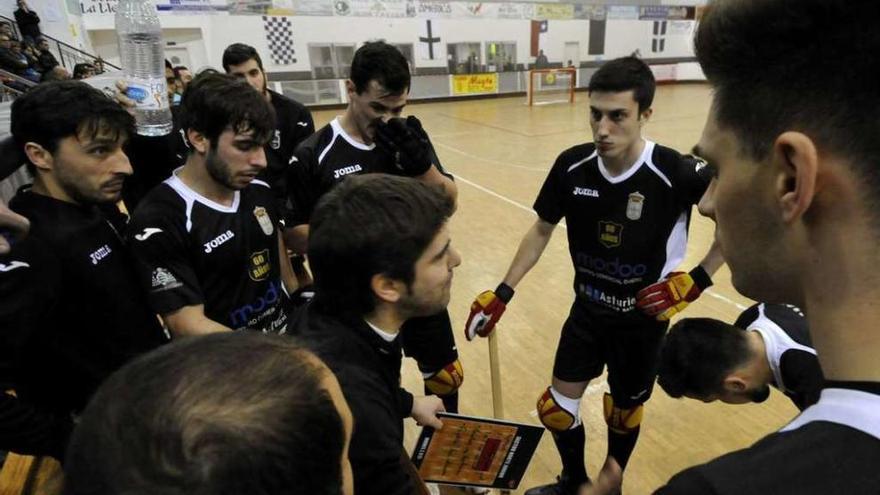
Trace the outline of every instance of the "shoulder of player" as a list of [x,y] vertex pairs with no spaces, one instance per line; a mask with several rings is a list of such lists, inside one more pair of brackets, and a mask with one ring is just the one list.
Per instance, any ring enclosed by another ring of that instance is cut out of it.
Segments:
[[305,139],[298,145],[296,151],[297,155],[304,153],[314,156],[325,148],[333,141],[334,135],[334,131],[330,124],[327,124]]
[[273,107],[277,110],[282,109],[287,114],[294,116],[299,116],[305,113],[310,113],[305,105],[280,93],[270,90],[268,90],[271,95],[271,100]]
[[[60,261],[57,250],[52,244],[43,238],[39,233],[32,230],[27,237],[16,243],[10,252],[0,257],[0,287],[11,283],[18,284],[20,280],[37,282],[30,278],[38,274],[48,274],[55,275],[58,271]],[[38,283],[46,283],[41,278]]]
[[554,169],[568,171],[570,168],[587,161],[593,160],[597,157],[595,143],[584,143],[573,146],[561,152],[558,156],[554,164]]
[[162,183],[151,190],[138,204],[136,208],[132,213],[128,228],[129,232],[133,232],[147,227],[160,225],[167,226],[182,225],[186,216],[186,200],[168,184]]

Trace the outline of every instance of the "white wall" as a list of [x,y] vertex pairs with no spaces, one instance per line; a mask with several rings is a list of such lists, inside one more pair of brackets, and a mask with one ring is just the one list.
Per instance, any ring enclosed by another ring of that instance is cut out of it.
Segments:
[[[426,20],[421,18],[390,19],[386,18],[291,16],[296,63],[288,65],[275,65],[271,59],[261,16],[194,15],[159,15],[167,39],[191,44],[190,56],[205,63],[191,63],[196,67],[210,65],[220,68],[223,49],[233,42],[243,42],[255,46],[262,56],[267,71],[311,71],[308,50],[309,43],[359,43],[380,38],[392,43],[413,44],[416,67],[446,67],[446,44],[460,42],[481,42],[481,56],[485,63],[485,42],[515,42],[517,46],[517,63],[526,64],[535,61],[530,55],[530,21],[497,19],[432,19],[432,34],[441,38],[440,44],[435,44],[435,60],[421,59],[418,38],[426,35]],[[566,42],[579,42],[582,61],[612,58],[629,54],[638,49],[644,58],[688,57],[693,55],[690,30],[691,21],[680,21],[675,30],[668,24],[664,52],[655,54],[651,52],[653,21],[609,19],[606,26],[605,54],[598,57],[588,55],[589,39],[589,20],[549,20],[547,33],[541,35],[541,47],[551,62],[564,62],[564,46]],[[118,59],[112,16],[86,15],[85,20],[95,51],[114,64]],[[201,32],[202,44],[191,37],[193,32]],[[181,35],[183,28],[189,28],[186,36]]]

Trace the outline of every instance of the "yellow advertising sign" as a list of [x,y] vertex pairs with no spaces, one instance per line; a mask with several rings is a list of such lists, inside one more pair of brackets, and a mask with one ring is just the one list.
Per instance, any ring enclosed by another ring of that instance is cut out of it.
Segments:
[[535,5],[535,19],[544,20],[568,20],[574,18],[574,4],[559,4],[539,3]]
[[490,73],[486,74],[458,75],[453,75],[453,95],[481,94],[482,93],[495,93],[498,89],[498,78],[496,73]]

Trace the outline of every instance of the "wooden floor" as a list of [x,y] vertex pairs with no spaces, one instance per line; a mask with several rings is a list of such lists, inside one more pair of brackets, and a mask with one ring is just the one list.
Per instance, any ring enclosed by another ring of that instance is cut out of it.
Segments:
[[[488,416],[492,413],[487,341],[466,342],[461,332],[472,298],[481,291],[495,287],[504,275],[521,237],[536,218],[530,207],[553,161],[562,150],[579,143],[591,141],[587,93],[577,93],[576,103],[527,107],[524,97],[409,105],[407,113],[418,116],[429,133],[445,168],[457,176],[460,206],[451,223],[453,242],[464,258],[455,274],[450,309],[466,377],[461,393],[461,413]],[[648,494],[682,469],[747,445],[789,421],[797,412],[783,395],[776,393],[764,404],[735,406],[669,399],[658,386],[646,407],[641,437],[625,475],[624,489],[627,494]],[[539,263],[521,284],[498,329],[506,419],[536,424],[535,399],[548,386],[559,332],[574,296],[571,287],[573,272],[568,253],[565,233],[560,225]],[[698,141],[711,96],[707,85],[675,85],[658,87],[653,116],[644,133],[649,139],[685,152]],[[605,426],[601,409],[601,395],[608,389],[603,377],[590,384],[580,410],[586,427],[588,472],[595,473],[605,458]],[[733,291],[726,266],[715,276],[715,286],[685,312],[689,316],[711,316],[732,322],[749,301]],[[551,439],[546,433],[520,489],[551,481],[562,469]],[[710,244],[714,224],[694,213],[685,268],[697,263]],[[413,360],[404,360],[404,386],[415,393],[422,390],[421,379]],[[324,111],[315,113],[316,126],[323,126],[340,111]],[[407,445],[410,449],[418,430],[413,421],[407,420]]]

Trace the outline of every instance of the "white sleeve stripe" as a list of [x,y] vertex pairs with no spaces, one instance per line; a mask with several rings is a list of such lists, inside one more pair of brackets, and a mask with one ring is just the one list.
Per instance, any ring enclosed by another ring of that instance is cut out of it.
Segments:
[[595,150],[590,156],[582,160],[577,162],[570,166],[567,170],[567,172],[570,172],[581,165],[591,160],[597,156],[598,156],[597,152]]
[[254,184],[262,186],[268,188],[270,188],[269,184],[261,180],[257,179],[253,179],[251,183]]
[[332,138],[330,142],[327,146],[320,154],[318,160],[318,164],[320,165],[328,152],[329,152],[332,147],[338,136],[334,128],[334,133]]
[[653,163],[651,160],[646,161],[646,165],[659,176],[668,187],[672,188],[671,182],[666,175],[661,172]]
[[688,211],[683,211],[677,220],[668,237],[666,247],[666,262],[661,271],[660,278],[661,280],[681,264],[685,257],[686,251],[688,234],[687,230],[688,218]]

